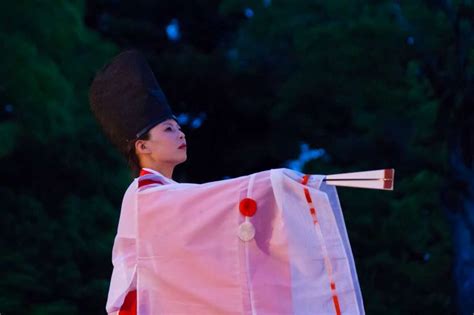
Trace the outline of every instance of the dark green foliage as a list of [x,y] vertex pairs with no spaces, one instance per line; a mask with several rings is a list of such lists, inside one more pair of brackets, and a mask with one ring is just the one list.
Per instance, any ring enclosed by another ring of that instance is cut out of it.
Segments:
[[78,1],[19,1],[0,3],[0,45],[2,52],[0,71],[2,79],[0,94],[2,114],[0,118],[0,136],[2,143],[0,177],[0,199],[2,203],[1,237],[0,242],[3,253],[0,259],[0,313],[5,314],[91,314],[103,312],[110,273],[110,252],[118,218],[118,205],[128,179],[128,173],[115,152],[105,140],[92,118],[87,105],[87,94],[89,83],[94,73],[117,49],[101,40],[99,36],[84,27],[82,2]]

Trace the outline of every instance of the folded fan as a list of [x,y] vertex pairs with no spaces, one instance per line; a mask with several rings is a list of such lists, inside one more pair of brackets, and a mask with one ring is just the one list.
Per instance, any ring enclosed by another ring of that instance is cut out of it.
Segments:
[[377,170],[357,172],[336,174],[328,175],[323,180],[328,184],[336,186],[352,187],[361,188],[375,189],[388,190],[393,190],[394,181],[394,177],[395,169],[383,169]]

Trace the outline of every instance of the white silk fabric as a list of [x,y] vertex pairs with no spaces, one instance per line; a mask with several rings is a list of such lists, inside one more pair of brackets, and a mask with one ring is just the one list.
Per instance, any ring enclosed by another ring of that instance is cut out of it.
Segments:
[[[273,169],[246,176],[201,184],[176,183],[153,170],[153,174],[166,185],[149,185],[138,189],[137,179],[130,186],[124,198],[117,236],[115,240],[112,260],[114,265],[107,304],[107,312],[114,315],[120,308],[128,291],[137,290],[138,315],[180,314],[303,314],[365,314],[353,258],[336,189],[322,182],[324,175],[311,175],[306,186],[302,182],[303,174],[287,169]],[[238,238],[238,228],[246,219],[239,211],[239,202],[244,198],[253,198],[257,204],[256,214],[248,219],[255,228],[255,238],[246,242]],[[311,214],[304,191],[305,186],[309,191],[317,216],[317,225]]]

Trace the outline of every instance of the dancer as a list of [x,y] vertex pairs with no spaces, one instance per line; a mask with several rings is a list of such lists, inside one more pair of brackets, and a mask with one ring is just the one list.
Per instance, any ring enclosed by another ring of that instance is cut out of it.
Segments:
[[201,184],[176,183],[172,178],[174,167],[186,160],[186,140],[167,101],[146,61],[140,53],[132,50],[121,53],[99,72],[91,85],[90,98],[92,110],[107,136],[128,159],[137,176],[126,191],[123,201],[118,229],[114,244],[112,259],[114,265],[106,309],[110,314],[363,314],[364,310],[352,254],[335,188],[324,183],[323,175],[307,175],[287,169],[274,169],[236,178]]

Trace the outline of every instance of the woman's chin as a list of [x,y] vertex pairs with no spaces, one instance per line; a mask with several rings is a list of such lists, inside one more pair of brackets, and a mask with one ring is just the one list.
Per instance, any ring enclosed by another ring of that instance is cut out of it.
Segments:
[[187,160],[187,156],[185,153],[184,156],[181,160],[180,158],[179,164],[183,163]]

